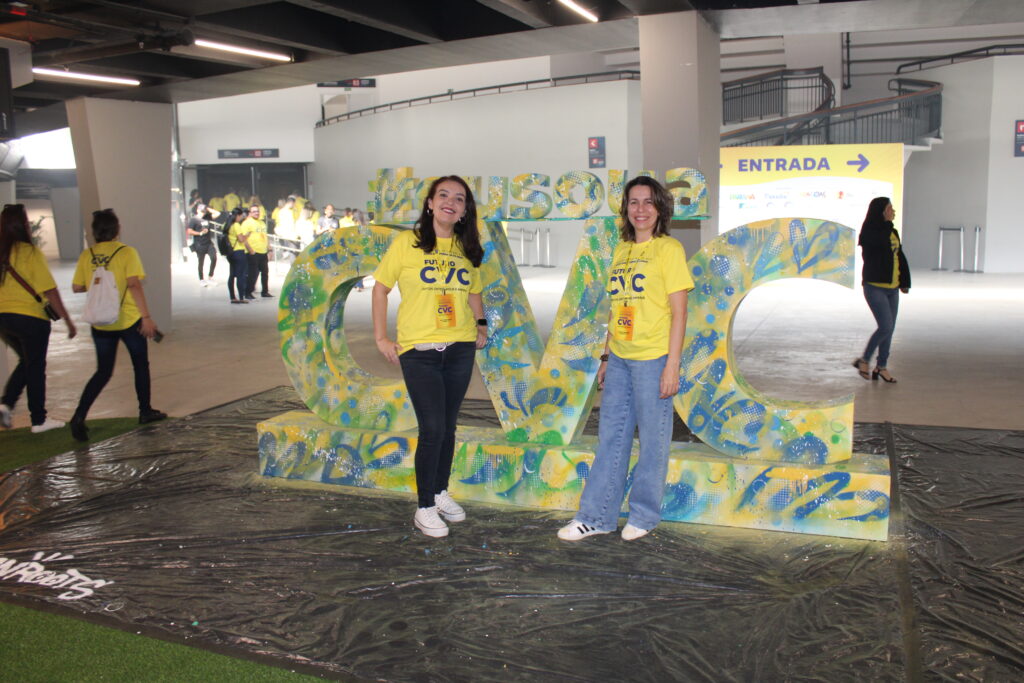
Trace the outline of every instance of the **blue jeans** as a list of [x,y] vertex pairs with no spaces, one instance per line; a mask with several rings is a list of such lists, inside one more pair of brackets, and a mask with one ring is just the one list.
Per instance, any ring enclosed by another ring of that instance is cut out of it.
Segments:
[[869,339],[862,356],[864,360],[869,362],[876,349],[878,350],[877,367],[887,367],[891,343],[898,311],[899,297],[899,290],[895,288],[885,288],[865,283],[863,286],[865,299],[878,325],[876,330]]
[[625,360],[611,353],[607,366],[600,412],[598,449],[581,498],[577,520],[603,531],[615,531],[627,484],[627,473],[635,428],[639,428],[640,451],[638,461],[632,473],[632,483],[629,496],[629,524],[648,531],[660,522],[673,422],[672,398],[659,399],[660,378],[668,356],[645,361]]
[[475,344],[471,342],[455,342],[443,351],[411,349],[399,356],[402,372],[418,424],[418,440],[415,456],[416,481],[419,507],[430,507],[434,505],[434,495],[447,489],[453,460],[457,417],[471,378],[475,357]]
[[18,364],[8,378],[0,402],[9,407],[14,407],[23,390],[27,389],[28,405],[32,425],[39,425],[45,422],[47,414],[45,407],[46,373],[46,359],[51,327],[50,321],[15,313],[0,313],[0,338],[14,351],[18,358]]
[[95,347],[97,360],[97,369],[84,388],[73,418],[84,420],[91,406],[109,381],[114,370],[119,340],[124,342],[134,368],[134,381],[140,414],[151,410],[151,391],[147,339],[140,333],[141,319],[133,325],[123,330],[115,331],[105,331],[92,328],[92,335]]
[[234,250],[229,254],[230,272],[227,285],[231,299],[244,299],[246,296],[246,291],[248,287],[248,261],[246,252],[243,250]]

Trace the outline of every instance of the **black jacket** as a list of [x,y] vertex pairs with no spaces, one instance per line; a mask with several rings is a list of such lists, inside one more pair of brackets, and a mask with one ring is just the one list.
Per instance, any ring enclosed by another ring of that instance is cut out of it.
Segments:
[[893,254],[891,236],[896,236],[897,245],[896,255],[899,260],[899,289],[910,289],[911,281],[909,266],[903,252],[898,235],[891,221],[864,223],[857,242],[861,246],[863,259],[862,282],[891,282],[893,270]]

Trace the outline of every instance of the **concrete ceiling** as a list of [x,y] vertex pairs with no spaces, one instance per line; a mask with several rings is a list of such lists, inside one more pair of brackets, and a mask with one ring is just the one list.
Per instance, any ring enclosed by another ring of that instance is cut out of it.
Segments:
[[[66,126],[65,100],[85,96],[164,102],[181,102],[422,69],[547,55],[629,49],[638,47],[638,15],[697,10],[726,38],[764,35],[1024,21],[1024,3],[1020,0],[693,0],[578,0],[599,16],[599,23],[589,22],[552,0],[137,0],[40,0],[5,3],[0,15],[0,37],[29,42],[33,65],[139,79],[139,88],[36,79],[13,90],[16,134],[20,136]],[[284,64],[212,51],[192,44],[198,38],[289,54],[292,61]]]

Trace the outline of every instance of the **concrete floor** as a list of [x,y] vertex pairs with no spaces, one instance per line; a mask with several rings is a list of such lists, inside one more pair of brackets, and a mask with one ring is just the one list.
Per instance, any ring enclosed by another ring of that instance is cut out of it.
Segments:
[[[860,292],[825,283],[789,280],[759,287],[749,294],[737,314],[733,330],[734,351],[741,371],[750,383],[768,394],[790,399],[817,400],[855,394],[857,421],[1015,429],[1024,429],[1024,276],[917,271],[911,294],[903,297],[889,365],[899,384],[863,381],[850,366],[875,326]],[[154,406],[179,417],[290,382],[281,359],[276,328],[277,300],[268,298],[245,306],[229,304],[224,280],[227,271],[223,262],[218,264],[217,287],[201,288],[192,263],[173,266],[173,322],[157,321],[167,334],[162,344],[150,346]],[[96,362],[87,325],[75,340],[67,340],[62,322],[56,324],[49,352],[47,405],[52,417],[68,419]],[[350,295],[345,327],[355,359],[369,371],[397,378],[401,373],[377,354],[370,325],[370,291]],[[565,269],[522,268],[523,281],[543,335],[550,329],[567,273]],[[114,377],[93,408],[90,418],[136,414],[131,364],[122,346]],[[50,264],[73,317],[79,318],[85,295],[70,295],[71,263]],[[15,427],[29,424],[23,397],[15,410]],[[488,398],[478,374],[470,387],[469,397]],[[278,293],[286,271],[272,267],[272,292]]]

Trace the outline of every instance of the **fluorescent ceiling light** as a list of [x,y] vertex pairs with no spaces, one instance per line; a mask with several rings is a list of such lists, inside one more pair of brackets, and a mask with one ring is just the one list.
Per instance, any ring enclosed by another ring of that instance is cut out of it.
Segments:
[[573,0],[559,0],[560,3],[570,9],[592,22],[598,22],[599,20],[597,16],[588,10],[579,5]]
[[246,48],[202,39],[196,39],[193,45],[239,54],[286,62],[292,61],[291,55],[287,55]]
[[134,86],[142,85],[140,81],[135,79],[114,77],[86,73],[66,71],[62,70],[37,67],[33,67],[32,72],[37,75],[56,78],[75,80],[80,80]]

